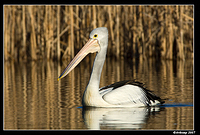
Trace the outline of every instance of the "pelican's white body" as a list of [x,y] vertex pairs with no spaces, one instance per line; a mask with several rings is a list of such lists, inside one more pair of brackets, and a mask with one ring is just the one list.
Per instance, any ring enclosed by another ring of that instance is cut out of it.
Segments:
[[[90,35],[91,38],[94,34],[98,33],[98,35],[101,35],[99,42],[101,49],[97,54],[94,62],[90,80],[86,89],[83,96],[82,102],[83,106],[107,107],[132,107],[145,106],[144,102],[147,102],[147,98],[144,92],[140,87],[132,85],[127,85],[129,84],[120,87],[114,90],[111,88],[101,91],[99,91],[99,88],[100,78],[103,66],[106,56],[108,41],[108,33],[107,28],[103,27],[99,28],[97,28],[92,31]],[[159,101],[155,101],[154,104],[151,100],[151,107],[160,103]]]
[[[83,106],[87,106],[102,107],[137,107],[144,106],[146,105],[142,102],[147,102],[146,96],[141,88],[137,86],[131,85],[128,84],[114,90],[112,90],[112,88],[107,89],[102,92],[97,91],[92,87],[87,87],[84,93],[82,103],[83,101]],[[154,106],[160,104],[160,102],[156,100],[154,101],[156,102],[149,101],[151,102],[151,106]]]
[[144,106],[148,105],[149,106],[153,106],[159,104],[160,104],[160,98],[155,95],[148,90],[136,84],[135,82],[133,83],[125,81],[121,81],[124,83],[116,83],[103,88],[99,89],[100,78],[104,62],[106,57],[108,42],[108,31],[106,27],[101,27],[93,30],[90,34],[90,39],[78,53],[65,69],[58,79],[58,80],[62,78],[68,74],[88,53],[92,53],[97,52],[94,62],[92,71],[90,79],[83,96],[82,102],[83,106],[105,107],[133,107]]

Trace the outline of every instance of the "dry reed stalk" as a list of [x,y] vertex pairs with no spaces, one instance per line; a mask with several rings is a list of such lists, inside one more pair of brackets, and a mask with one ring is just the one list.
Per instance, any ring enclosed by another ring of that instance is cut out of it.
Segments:
[[53,57],[51,56],[53,55],[51,55],[53,50],[52,47],[53,45],[51,41],[50,43],[50,39],[52,39],[54,34],[54,29],[53,28],[54,24],[53,19],[53,14],[54,10],[53,12],[53,6],[49,6],[49,15],[48,13],[49,17],[49,20],[48,18],[49,24],[49,39],[46,39],[49,41],[47,47],[47,58],[48,60]]
[[84,22],[85,18],[85,9],[84,11],[85,7],[84,9],[85,6],[79,6],[81,7],[82,15],[82,19],[81,17],[82,21],[81,28],[80,32],[83,33],[83,30],[82,29],[86,28],[84,27],[85,25],[85,20]]
[[152,53],[153,53],[151,42],[150,38],[154,37],[152,36],[152,32],[150,31],[152,31],[151,20],[152,20],[151,17],[151,6],[148,6],[147,11],[148,17],[147,21],[148,19],[148,35],[150,44],[146,44],[149,46],[149,52],[148,50],[149,54],[147,54],[151,57],[152,57]]
[[73,6],[70,6],[70,18],[71,32],[71,56],[73,59],[74,55],[74,23],[73,10]]
[[166,58],[169,59],[173,59],[173,43],[174,37],[173,28],[172,19],[171,14],[172,16],[173,9],[170,5],[168,8],[169,8],[169,12],[168,19],[169,23],[168,21],[169,26],[168,31],[169,29],[169,34],[168,32],[169,35],[169,37],[168,42],[169,40],[168,45],[169,45],[167,51],[168,52]]
[[119,53],[120,50],[119,46],[120,48],[119,43],[119,16],[120,12],[118,11],[120,11],[120,7],[118,5],[114,8],[116,8],[116,35],[117,33],[116,38],[116,42],[115,40],[116,46],[116,54],[118,59],[119,57],[120,53],[119,55],[120,51]]
[[[124,27],[119,27],[120,31],[120,40],[119,38],[120,43],[119,46],[120,50],[119,55],[122,56],[124,55],[125,45],[125,39],[127,35],[128,32],[125,33],[127,34],[124,33],[126,28],[126,23],[125,25],[126,22],[125,21],[126,17],[125,12],[126,12],[123,5],[122,7],[121,5],[121,9],[119,11],[120,13],[119,18],[122,18],[120,19],[119,20],[119,24],[123,24]],[[124,10],[123,12],[121,11]],[[126,43],[127,45],[127,42]]]
[[35,24],[33,10],[33,6],[29,6],[28,10],[29,8],[29,12],[31,20],[31,26],[32,30],[31,35],[31,42],[32,40],[31,45],[31,56],[33,60],[36,60],[37,59],[36,50],[36,39],[35,28]]
[[[144,27],[142,23],[142,29],[141,27],[142,32],[141,30],[142,45],[142,55],[145,60],[146,58],[146,46],[144,38],[144,31],[143,27]],[[144,13],[145,7],[144,6],[140,6],[140,14],[141,24],[143,19],[144,21],[143,11]],[[146,22],[145,20],[144,22]]]
[[[169,31],[169,22],[168,18],[169,20],[168,16],[169,16],[168,10],[168,6],[165,6],[165,27],[166,31],[165,32],[165,36],[164,36],[166,41],[170,40],[169,39],[169,33],[168,35]],[[164,57],[168,58],[167,57],[167,54],[169,50],[168,51],[169,42],[166,42],[165,46]]]
[[[45,13],[44,22],[44,26],[43,24],[44,28],[44,32],[46,44],[46,48],[44,49],[48,50],[49,41],[48,38],[49,40],[49,27],[48,14],[49,6],[46,6],[45,9]],[[46,53],[46,57],[49,58],[48,55],[48,51]]]
[[26,19],[25,15],[26,11],[26,8],[23,4],[22,9],[22,20],[23,34],[23,50],[22,51],[24,60],[28,59],[27,58],[26,51],[26,39],[27,41],[26,36],[26,20],[24,19]]
[[94,30],[97,26],[96,25],[96,10],[95,5],[92,6],[93,10],[93,28]]
[[[70,40],[68,36],[68,45],[64,52],[64,55],[63,53],[62,59],[66,59],[67,57],[67,53],[70,57],[71,51],[69,42]],[[67,12],[68,14],[68,8],[69,7],[65,6],[65,11],[63,11],[67,14],[66,15],[68,15]],[[66,24],[68,21],[66,17],[65,20]],[[71,27],[69,24],[67,25],[70,27]]]
[[79,25],[79,21],[81,21],[81,20],[78,15],[79,15],[79,7],[80,6],[76,5],[76,26],[78,26],[78,30],[76,31],[77,41],[77,47],[80,48],[80,45],[79,40],[80,38],[79,35],[80,37],[79,28],[80,30]]
[[108,17],[109,16],[105,17],[105,13],[107,16],[108,14],[107,8],[108,10],[107,6],[103,6],[103,7],[102,11],[103,9],[102,14],[102,18],[104,18],[103,22],[102,20],[103,25],[101,26],[106,27],[108,28],[109,24],[108,21]]
[[109,22],[111,23],[109,23],[110,27],[111,41],[114,42],[114,38],[113,25],[114,22],[113,21],[111,13],[112,11],[112,6],[108,6]]
[[11,57],[14,57],[14,53],[15,49],[14,51],[15,45],[15,25],[16,23],[15,18],[15,14],[16,6],[11,6],[12,12],[12,20],[13,24],[12,22],[11,36]]
[[57,44],[57,59],[59,62],[60,58],[60,7],[58,4],[57,9],[57,41],[58,39]]
[[8,31],[8,7],[6,6],[4,6],[4,59],[7,60],[8,60],[8,35],[7,37],[8,33],[7,35]]
[[181,41],[179,45],[180,53],[180,58],[183,60],[185,60],[184,55],[184,50],[183,37],[183,28],[182,30],[183,26],[183,20],[182,16],[184,8],[183,6],[180,6],[180,41]]
[[86,29],[87,27],[90,31],[91,23],[90,22],[91,18],[90,20],[91,16],[91,6],[87,6],[86,11],[87,15],[86,13],[86,21],[85,19],[86,23]]
[[50,15],[51,11],[51,6],[47,6],[46,9],[46,14],[47,18],[46,18],[47,20],[46,24],[47,22],[46,26],[47,24],[46,30],[47,34],[46,39],[47,40],[46,47],[47,53],[46,51],[46,56],[49,61],[50,57],[50,39],[49,41],[50,37],[50,24],[51,26],[50,22],[51,24],[50,19],[51,13]]
[[[7,31],[7,35],[6,36],[8,40],[7,44],[8,44],[7,48],[7,52],[9,53],[7,53],[12,60],[13,57],[11,55],[11,40],[12,42],[11,35],[12,21],[8,21],[8,22],[7,26],[8,24]],[[7,19],[11,20],[12,19],[8,19],[11,18],[11,6],[7,6],[8,16],[10,18]]]
[[178,58],[183,60],[184,59],[183,56],[183,47],[182,32],[182,17],[181,13],[182,15],[182,10],[181,6],[178,6],[177,4],[176,8],[177,18],[180,19],[180,23],[179,21],[180,25],[179,24],[180,28],[178,28],[178,35],[176,36],[177,46],[179,51],[178,54]]
[[45,39],[45,28],[47,27],[44,26],[45,22],[45,8],[46,10],[45,6],[41,6],[42,8],[42,12],[41,10],[42,16],[41,14],[41,19],[40,24],[41,22],[40,26],[41,24],[41,32],[40,30],[41,40],[40,38],[41,42],[41,52],[42,58],[45,58],[46,56],[45,52],[46,54],[45,49],[46,42]]
[[40,38],[41,41],[41,57],[44,58],[45,58],[46,54],[45,56],[45,29],[44,25],[45,21],[45,6],[42,6],[42,11],[41,12],[42,14],[40,24],[41,22],[40,26],[41,24],[41,29],[40,33],[41,37],[40,35],[41,39]]
[[[51,18],[52,24],[52,34],[51,38],[53,39],[56,32],[57,32],[56,28],[57,30],[56,25],[57,27],[57,20],[53,18],[58,18],[56,17],[57,13],[56,15],[56,9],[57,9],[55,5],[53,5],[52,8],[52,20]],[[51,59],[53,59],[57,57],[56,55],[57,53],[56,52],[57,48],[56,45],[51,43],[50,46],[51,44]]]
[[[184,38],[185,40],[185,46],[187,46],[187,49],[191,52],[193,52],[193,47],[191,46],[192,44],[192,40],[188,40],[191,39],[193,37],[192,32],[188,33],[190,32],[187,32],[189,39]],[[190,11],[191,7],[189,6],[185,6],[185,10],[187,11],[182,14],[184,17],[185,21],[183,22],[188,22],[189,24],[189,22],[193,23],[193,19],[187,15],[191,14],[190,13]],[[188,51],[184,52],[185,56],[186,59],[186,56],[192,58],[193,54],[194,53],[188,53],[186,52]],[[185,31],[190,31],[191,27],[190,26],[185,24]]]
[[129,8],[128,6],[124,6],[124,20],[123,20],[125,25],[125,29],[127,32],[129,28],[128,23],[130,21],[126,21],[129,19],[129,13],[130,15]]
[[[41,37],[41,34],[38,33],[42,33],[39,31],[41,31],[41,27],[40,22],[41,24],[41,19],[40,19],[42,14],[41,11],[42,11],[41,6],[37,6],[39,7],[34,7],[35,13],[35,23],[37,24],[35,32],[36,34],[36,43],[38,46],[36,50],[36,53],[38,53],[41,48],[41,39],[40,41]],[[41,56],[37,57],[40,58],[41,58]]]
[[[166,49],[166,42],[167,44],[166,39],[165,30],[165,26],[167,19],[165,19],[167,17],[165,13],[164,16],[161,14],[160,18],[161,19],[159,20],[163,22],[161,28],[161,33],[160,31],[161,35],[161,49],[162,49],[161,53],[161,57],[165,58],[163,57],[165,57]],[[163,7],[164,9],[165,12],[167,8],[166,6]],[[162,9],[160,6],[160,11],[161,13]],[[166,21],[164,23],[163,19],[164,20]]]
[[[142,35],[143,31],[142,28],[143,30],[142,19],[142,8],[143,7],[139,6],[139,12],[138,10],[139,14],[139,17],[137,18],[139,18],[137,23],[138,25],[137,24],[138,28],[138,35],[139,33],[138,38],[142,38],[143,36]],[[140,42],[138,42],[138,50],[139,54],[142,54],[142,47]],[[142,40],[142,45],[143,43],[143,38]]]
[[98,6],[97,4],[98,14],[98,18],[97,16],[98,20],[98,27],[102,27],[103,26],[102,23],[103,18],[102,17],[101,6]]
[[136,6],[134,6],[133,9],[133,28],[132,26],[133,30],[133,50],[132,48],[133,54],[136,54],[136,48],[137,50],[136,46],[137,42],[136,38],[137,40],[136,28],[136,24],[137,20],[136,15],[137,14],[136,11]]

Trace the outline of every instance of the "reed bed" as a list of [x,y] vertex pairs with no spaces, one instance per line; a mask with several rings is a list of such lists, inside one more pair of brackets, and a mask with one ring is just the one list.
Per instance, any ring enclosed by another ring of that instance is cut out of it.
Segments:
[[188,58],[193,58],[193,9],[194,11],[193,5],[142,5],[112,5],[62,5],[4,5],[4,59],[7,60],[11,59],[22,60],[29,60],[48,59],[57,60],[71,58],[78,52],[84,43],[88,40],[90,31],[97,27],[107,27],[109,31],[109,43],[107,57],[122,57],[126,58],[141,57],[145,58],[152,57],[166,59],[179,59],[184,60]]

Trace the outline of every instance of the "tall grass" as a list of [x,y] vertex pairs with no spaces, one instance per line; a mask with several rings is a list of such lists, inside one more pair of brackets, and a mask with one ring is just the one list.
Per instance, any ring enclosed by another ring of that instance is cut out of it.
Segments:
[[112,6],[108,5],[46,5],[48,6],[40,5],[25,5],[27,6],[21,5],[18,6],[14,5],[4,5],[4,59],[7,60],[11,59],[24,60],[52,59],[57,60],[71,58],[79,51],[83,44],[87,41],[91,30],[97,27],[107,27],[109,31],[109,37],[108,56],[131,58],[140,56],[144,58],[153,57],[165,59],[180,59],[184,60],[187,58],[193,58],[193,5],[156,5],[152,6],[117,5]]

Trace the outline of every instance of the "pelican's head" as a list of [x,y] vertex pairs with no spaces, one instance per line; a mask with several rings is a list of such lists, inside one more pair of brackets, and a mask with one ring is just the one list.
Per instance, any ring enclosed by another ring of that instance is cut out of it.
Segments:
[[93,30],[92,31],[89,36],[91,38],[89,39],[97,40],[100,46],[100,48],[104,47],[105,45],[107,48],[108,36],[108,31],[106,27],[101,27],[97,28]]
[[94,29],[90,34],[90,39],[88,41],[83,47],[77,54],[65,69],[59,77],[58,80],[59,80],[67,75],[70,71],[76,67],[87,54],[92,53],[99,52],[104,49],[107,49],[108,41],[108,31],[106,27],[101,27]]

